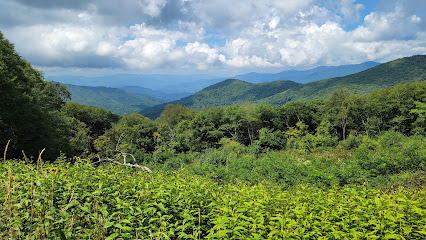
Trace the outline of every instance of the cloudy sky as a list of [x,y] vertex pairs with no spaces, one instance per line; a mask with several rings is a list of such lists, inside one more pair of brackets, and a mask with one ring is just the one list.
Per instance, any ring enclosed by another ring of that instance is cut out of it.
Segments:
[[276,72],[289,69],[306,69],[324,65],[337,65],[376,61],[383,62],[416,54],[426,54],[426,1],[421,0],[215,0],[0,0],[0,30],[15,46],[20,55],[48,74],[66,74],[83,75],[131,72],[148,74],[152,73],[230,75],[253,71],[262,72]]

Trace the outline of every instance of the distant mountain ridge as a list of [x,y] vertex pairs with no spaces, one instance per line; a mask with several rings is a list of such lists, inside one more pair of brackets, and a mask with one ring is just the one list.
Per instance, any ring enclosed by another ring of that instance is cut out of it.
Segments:
[[326,79],[304,84],[288,81],[278,81],[267,83],[254,84],[234,79],[229,79],[208,87],[188,97],[142,110],[141,114],[154,119],[159,116],[167,104],[177,104],[196,109],[201,109],[202,107],[221,106],[227,106],[249,102],[260,104],[269,104],[275,106],[283,105],[291,101],[302,101],[327,98],[334,91],[339,89],[346,88],[352,93],[357,94],[365,94],[375,90],[396,85],[401,83],[421,81],[426,80],[426,55],[415,55],[415,56],[403,58],[381,64],[358,73],[345,76]]
[[303,71],[292,70],[275,73],[249,73],[242,75],[238,75],[233,78],[253,83],[259,83],[272,81],[279,80],[289,80],[300,83],[307,83],[328,78],[339,77],[348,75],[363,71],[370,68],[375,67],[381,63],[370,61],[359,64],[346,65],[336,66],[323,66]]
[[100,86],[104,87],[121,88],[131,86],[141,87],[154,90],[152,91],[169,92],[176,94],[194,93],[208,86],[224,80],[226,78],[220,78],[212,79],[211,77],[203,75],[165,75],[155,74],[151,75],[135,74],[117,74],[115,75],[110,75],[93,77],[83,76],[71,76],[67,75],[59,76],[47,76],[46,79],[65,84],[69,84],[79,86],[87,86],[96,87]]
[[71,93],[71,101],[73,102],[91,106],[104,108],[112,112],[119,114],[138,112],[142,110],[165,102],[164,100],[159,99],[144,95],[139,95],[133,94],[117,88],[101,87],[78,86],[66,84]]
[[[172,98],[178,99],[185,95],[192,94],[214,84],[221,82],[228,78],[213,78],[208,75],[180,75],[158,74],[147,75],[145,74],[114,74],[116,75],[96,76],[91,77],[85,76],[70,76],[66,75],[58,76],[47,76],[46,79],[51,80],[65,84],[70,84],[78,86],[90,86],[95,87],[100,86],[118,88],[137,87],[149,89],[166,94],[154,95],[157,93],[150,93],[146,95],[162,98],[168,100]],[[333,66],[327,67],[325,66],[303,71],[291,70],[278,73],[248,73],[243,75],[239,75],[231,78],[241,80],[252,83],[256,83],[269,82],[279,80],[289,80],[301,83],[305,83],[328,78],[342,76],[362,71],[375,66],[380,63],[372,62],[365,62],[365,63],[349,65]],[[173,93],[174,95],[169,95],[166,93]],[[129,89],[124,90],[129,91]]]

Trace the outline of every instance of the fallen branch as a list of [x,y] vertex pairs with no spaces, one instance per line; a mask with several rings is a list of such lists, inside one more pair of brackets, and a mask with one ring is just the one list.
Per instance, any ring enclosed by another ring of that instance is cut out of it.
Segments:
[[[124,133],[122,133],[119,138],[118,142],[117,142],[115,151],[120,153],[113,159],[109,158],[101,158],[99,154],[98,155],[98,161],[92,163],[92,164],[96,164],[104,162],[110,162],[123,166],[125,166],[140,169],[142,169],[148,172],[148,173],[152,173],[152,170],[144,166],[141,166],[137,164],[135,157],[131,154],[126,153],[122,152],[118,149],[119,143]],[[133,160],[134,164],[131,164],[126,162],[126,158],[127,156],[131,156]],[[118,159],[121,157],[123,157],[123,161],[124,163],[119,162]]]
[[136,163],[132,164],[128,163],[122,163],[116,160],[117,158],[112,159],[108,158],[105,158],[101,159],[98,155],[99,161],[92,163],[95,164],[96,164],[104,162],[110,162],[123,166],[125,166],[140,169],[147,171],[148,173],[152,173],[152,170],[144,166],[141,166]]

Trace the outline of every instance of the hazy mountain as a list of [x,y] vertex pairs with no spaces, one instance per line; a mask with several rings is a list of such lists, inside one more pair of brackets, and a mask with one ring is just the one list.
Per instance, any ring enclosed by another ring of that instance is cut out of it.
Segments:
[[225,79],[211,79],[204,75],[151,75],[129,74],[120,74],[116,75],[112,75],[95,77],[79,76],[47,76],[46,79],[64,84],[68,84],[80,86],[90,86],[95,87],[100,86],[107,87],[120,88],[130,86],[134,86],[146,88],[162,92],[172,92],[176,94],[194,93],[206,87],[221,81]]
[[101,107],[118,114],[138,112],[142,110],[165,102],[164,100],[159,99],[144,95],[138,95],[130,93],[120,89],[105,87],[98,87],[78,86],[66,84],[72,95],[71,101],[74,102],[97,107]]
[[259,83],[272,81],[279,80],[289,80],[300,83],[307,83],[315,81],[329,78],[345,76],[351,74],[357,73],[376,66],[380,64],[380,63],[370,61],[359,64],[350,65],[332,66],[323,66],[308,70],[302,71],[293,70],[285,71],[278,73],[249,73],[242,75],[235,76],[234,78],[253,83]]
[[[118,74],[96,77],[78,76],[47,76],[46,79],[51,80],[65,84],[69,84],[81,86],[100,86],[118,88],[127,88],[124,90],[129,91],[128,86],[132,86],[150,89],[161,93],[153,93],[147,92],[147,95],[160,98],[167,100],[174,100],[188,95],[188,93],[194,93],[213,84],[220,82],[227,78],[211,78],[211,76],[198,74],[199,75],[179,75],[157,74],[150,75],[136,74]],[[268,82],[278,80],[290,80],[302,83],[306,83],[327,78],[342,76],[362,71],[380,64],[375,62],[366,62],[361,64],[326,67],[319,67],[304,71],[289,70],[278,73],[250,73],[233,77],[234,79],[238,79],[252,83],[257,83]]]

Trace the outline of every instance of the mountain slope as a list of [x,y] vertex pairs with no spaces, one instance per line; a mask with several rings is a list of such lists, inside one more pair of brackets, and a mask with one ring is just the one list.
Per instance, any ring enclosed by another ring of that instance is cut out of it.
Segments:
[[341,77],[326,79],[306,84],[301,85],[266,98],[259,100],[258,103],[270,104],[274,106],[283,105],[291,101],[302,101],[325,98],[330,95],[333,91],[344,88],[347,88],[351,93],[358,94],[365,94],[375,90],[396,85],[402,83],[420,81],[426,80],[426,55],[415,55],[417,56],[408,57],[399,59],[382,64],[359,73]]
[[303,83],[307,83],[315,81],[329,78],[345,76],[351,74],[357,73],[376,66],[380,64],[376,62],[366,62],[364,63],[351,65],[331,66],[326,66],[318,67],[313,69],[302,71],[291,70],[273,74],[265,73],[250,73],[242,75],[235,76],[234,78],[253,83],[257,83],[273,81],[278,80],[290,80],[296,82]]
[[160,105],[141,111],[142,115],[152,118],[157,118],[161,113],[167,104],[177,104],[196,109],[200,109],[204,107],[221,106],[227,106],[237,104],[242,104],[248,102],[253,102],[273,95],[298,86],[302,84],[289,81],[278,81],[256,84],[250,83],[235,79],[229,79],[210,86],[188,97],[183,98],[179,100]]
[[161,99],[165,101],[172,101],[176,100],[192,95],[192,93],[186,92],[175,92],[168,90],[170,91],[160,91],[154,90],[147,88],[135,86],[127,86],[119,88],[127,92],[138,95],[144,95],[152,97]]
[[120,89],[104,87],[96,87],[78,86],[72,85],[66,84],[72,95],[71,101],[74,102],[96,107],[101,107],[118,114],[137,112],[150,107],[160,104],[164,102],[163,100],[143,95],[138,95],[132,94]]

